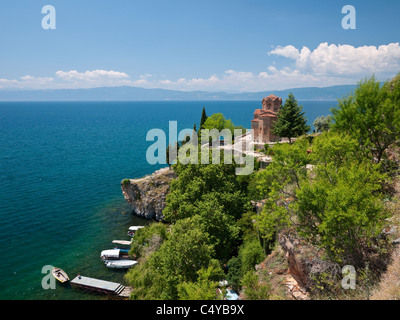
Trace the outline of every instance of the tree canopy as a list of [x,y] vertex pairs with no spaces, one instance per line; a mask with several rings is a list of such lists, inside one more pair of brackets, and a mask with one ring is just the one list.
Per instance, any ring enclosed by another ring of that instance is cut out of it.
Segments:
[[331,109],[334,116],[334,123],[333,128],[338,131],[345,132],[356,139],[364,151],[369,153],[375,162],[379,163],[388,147],[399,140],[400,132],[400,82],[398,77],[389,82],[386,82],[383,86],[373,77],[360,82],[354,93],[341,99],[337,108]]
[[297,101],[291,92],[278,114],[278,119],[274,125],[274,133],[279,136],[288,138],[290,143],[292,142],[292,138],[301,136],[308,132],[311,128],[307,123],[305,112],[302,111],[302,106],[299,106]]

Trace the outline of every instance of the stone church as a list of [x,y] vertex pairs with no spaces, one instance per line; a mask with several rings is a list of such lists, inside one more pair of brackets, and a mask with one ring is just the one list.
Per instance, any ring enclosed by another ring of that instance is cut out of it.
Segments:
[[279,137],[273,134],[273,126],[278,117],[277,116],[281,108],[282,102],[282,98],[278,97],[274,95],[270,95],[262,100],[262,109],[257,109],[254,114],[254,118],[251,122],[252,126],[251,127],[254,131],[254,139],[256,143],[263,143],[279,141],[280,139]]

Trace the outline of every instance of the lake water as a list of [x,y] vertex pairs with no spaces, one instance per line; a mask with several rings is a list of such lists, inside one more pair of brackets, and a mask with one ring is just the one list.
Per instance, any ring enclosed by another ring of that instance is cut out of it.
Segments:
[[[99,257],[101,250],[113,248],[111,241],[115,239],[128,240],[127,230],[130,225],[145,225],[148,221],[135,217],[124,200],[120,186],[121,180],[125,178],[139,178],[165,166],[161,165],[152,166],[146,162],[146,150],[153,142],[146,141],[146,133],[153,128],[163,129],[167,134],[169,121],[177,121],[179,130],[187,128],[192,129],[195,122],[199,126],[202,108],[206,107],[207,114],[222,113],[236,125],[249,128],[255,109],[261,108],[261,102],[254,101],[170,102],[0,102],[0,299],[105,299],[106,297],[84,293],[68,286],[57,285],[55,290],[42,288],[42,268],[47,265],[57,266],[65,270],[72,280],[77,274],[106,280],[124,283],[124,271],[106,269]],[[336,106],[336,101],[301,101],[310,124],[320,115],[328,115],[330,108]]]

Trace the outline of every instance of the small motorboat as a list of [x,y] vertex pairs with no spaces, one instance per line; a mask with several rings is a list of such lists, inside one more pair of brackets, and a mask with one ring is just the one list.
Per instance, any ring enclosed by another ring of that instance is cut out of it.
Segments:
[[109,250],[103,250],[100,255],[100,257],[103,261],[114,260],[118,260],[129,259],[129,254],[121,251],[120,249],[111,249]]
[[132,239],[131,241],[121,240],[113,240],[112,243],[115,244],[130,246],[132,243]]
[[128,236],[133,237],[136,231],[137,231],[142,228],[144,228],[144,226],[131,226],[130,228],[129,226],[128,232]]
[[70,280],[66,272],[59,268],[55,267],[53,267],[52,271],[52,275],[59,281],[62,283],[68,282]]
[[127,230],[132,231],[137,231],[142,228],[144,228],[144,226],[132,226]]
[[112,261],[107,261],[105,262],[105,266],[109,268],[122,269],[126,269],[131,267],[137,264],[137,261],[131,260],[114,260]]

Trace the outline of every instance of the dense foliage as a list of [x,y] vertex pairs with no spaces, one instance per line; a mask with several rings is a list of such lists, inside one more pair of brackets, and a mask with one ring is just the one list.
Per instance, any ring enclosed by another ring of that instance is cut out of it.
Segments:
[[340,100],[338,108],[332,110],[334,117],[334,126],[335,130],[351,135],[359,142],[362,149],[373,157],[375,161],[379,163],[388,147],[398,141],[400,134],[400,109],[399,105],[400,97],[400,83],[399,76],[391,81],[384,84],[383,86],[373,77],[360,82],[354,93]]
[[316,132],[321,132],[328,131],[330,128],[332,124],[333,119],[332,116],[328,115],[329,116],[322,116],[318,117],[315,119],[313,124]]

